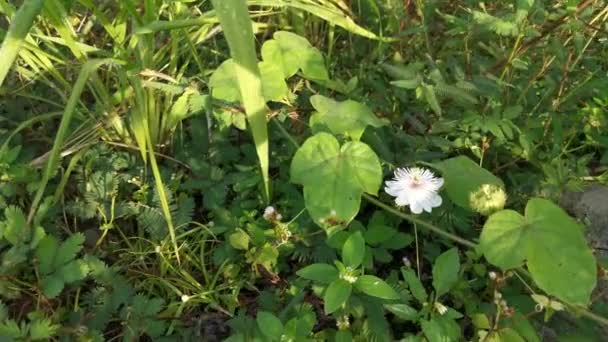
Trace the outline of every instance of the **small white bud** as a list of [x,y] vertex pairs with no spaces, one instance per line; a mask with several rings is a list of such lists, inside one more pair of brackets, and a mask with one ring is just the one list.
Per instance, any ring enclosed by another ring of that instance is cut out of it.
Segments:
[[191,297],[189,296],[184,294],[184,295],[181,296],[181,300],[184,304],[185,303],[190,300]]
[[497,273],[493,271],[490,271],[488,275],[491,280],[495,280],[497,277]]
[[214,227],[215,224],[214,221],[209,221],[207,225],[210,227]]
[[155,249],[156,254],[157,253],[161,253],[161,246],[156,246]]
[[411,268],[412,266],[411,262],[405,255],[402,259],[403,262],[406,267]]
[[441,303],[439,302],[435,302],[434,305],[435,308],[440,315],[444,315],[448,310],[448,308]]

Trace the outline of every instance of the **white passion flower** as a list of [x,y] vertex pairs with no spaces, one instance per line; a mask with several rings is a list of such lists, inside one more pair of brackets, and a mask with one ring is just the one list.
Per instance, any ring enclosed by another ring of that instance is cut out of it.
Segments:
[[419,214],[425,211],[430,213],[432,208],[439,207],[442,203],[442,199],[437,192],[443,186],[444,182],[443,178],[437,177],[429,169],[414,167],[412,168],[399,168],[394,171],[394,180],[385,181],[385,191],[390,195],[396,197],[395,201],[398,206],[409,206],[412,213]]

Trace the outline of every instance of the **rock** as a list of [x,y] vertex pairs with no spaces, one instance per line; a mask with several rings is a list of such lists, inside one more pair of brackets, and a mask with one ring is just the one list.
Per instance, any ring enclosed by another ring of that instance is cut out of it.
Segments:
[[581,192],[568,192],[563,195],[561,200],[561,204],[563,208],[587,226],[586,234],[590,245],[600,259],[608,259],[608,187],[597,184],[593,184]]

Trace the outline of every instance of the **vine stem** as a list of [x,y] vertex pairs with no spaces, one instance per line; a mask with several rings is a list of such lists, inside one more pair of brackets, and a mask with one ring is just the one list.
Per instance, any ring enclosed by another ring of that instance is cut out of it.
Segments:
[[470,248],[476,248],[477,244],[469,240],[460,237],[454,234],[448,232],[434,225],[423,220],[419,219],[413,215],[406,214],[382,202],[378,199],[368,194],[363,193],[363,197],[369,202],[370,202],[386,211],[411,222],[437,234],[442,236],[453,241],[461,244]]
[[[367,201],[392,214],[424,228],[443,237],[473,249],[477,248],[477,244],[472,241],[462,238],[454,234],[448,232],[430,223],[420,219],[412,215],[407,214],[398,210],[391,206],[386,204],[375,197],[365,193],[361,194]],[[594,313],[582,306],[576,305],[571,305],[566,303],[566,305],[574,312],[579,314],[604,326],[608,326],[608,318],[603,317]],[[275,117],[273,120],[279,129],[279,130],[297,149],[301,146],[295,139],[282,125]],[[526,274],[528,273],[520,268],[519,270]]]

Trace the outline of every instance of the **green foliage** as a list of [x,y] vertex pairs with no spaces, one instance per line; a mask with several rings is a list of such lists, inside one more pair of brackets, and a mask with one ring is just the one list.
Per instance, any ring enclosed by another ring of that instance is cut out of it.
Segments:
[[[598,213],[581,215],[583,201],[565,211],[564,194],[590,187],[592,194],[608,182],[608,102],[606,98],[607,42],[601,36],[608,20],[602,2],[516,0],[511,2],[361,0],[135,1],[47,1],[0,2],[0,19],[9,24],[0,53],[6,60],[0,70],[0,339],[23,341],[101,341],[108,340],[201,341],[540,341],[546,325],[564,339],[592,341],[604,338],[597,326],[608,324],[605,299],[591,295],[605,280],[606,260],[595,220]],[[422,205],[426,211],[415,215],[414,204]]]
[[517,268],[525,263],[537,285],[549,294],[569,303],[586,305],[596,284],[596,263],[583,235],[583,228],[552,202],[542,199],[534,198],[527,203],[525,217],[512,210],[501,211],[491,216],[486,223],[482,232],[480,248],[491,263],[503,269]]
[[76,255],[82,248],[84,237],[82,234],[74,234],[60,244],[54,236],[47,236],[41,240],[36,249],[35,254],[38,261],[39,270],[41,277],[41,285],[44,293],[48,298],[53,298],[60,294],[65,285],[77,281],[81,280],[88,274],[89,270],[87,264],[82,260],[76,259]]
[[318,113],[311,116],[311,125],[314,130],[322,130],[322,128],[315,128],[317,125],[321,127],[326,126],[330,132],[337,135],[343,134],[356,141],[359,141],[367,126],[380,127],[384,125],[383,121],[377,118],[371,110],[365,105],[355,101],[349,100],[339,102],[320,95],[315,95],[310,98],[310,102]]
[[368,145],[360,142],[348,142],[341,146],[334,137],[326,133],[318,133],[306,141],[294,156],[291,166],[291,181],[304,185],[304,196],[307,208],[316,223],[324,227],[348,224],[355,216],[359,210],[361,194],[365,192],[375,194],[379,191],[381,180],[381,168],[378,158]]

